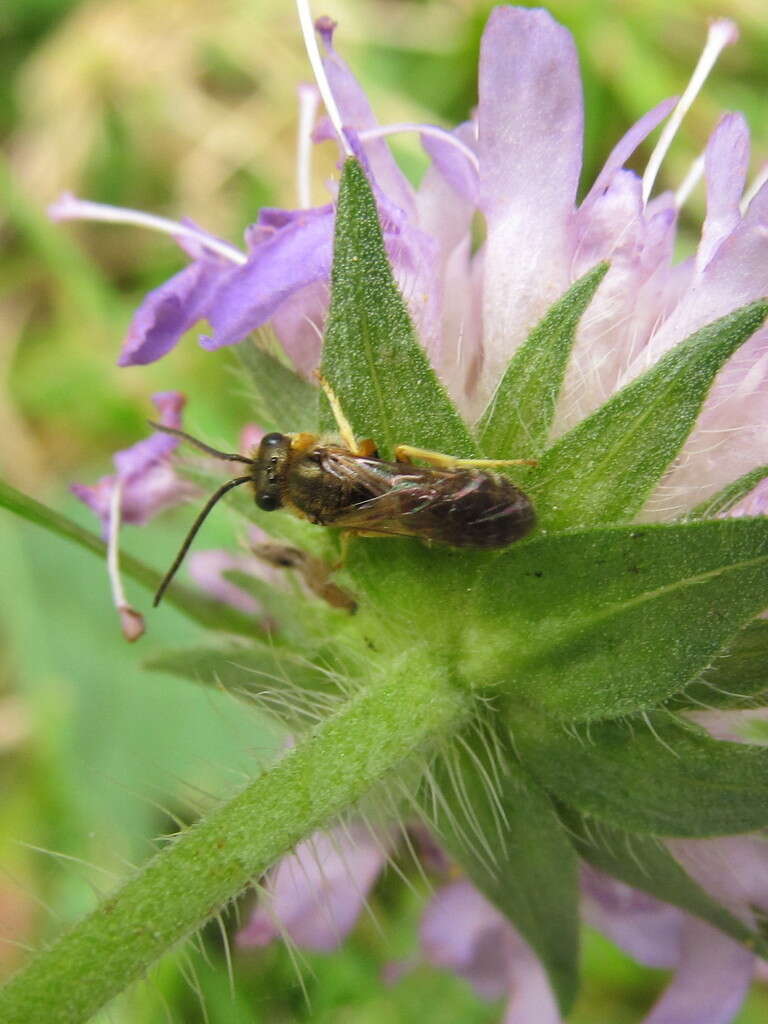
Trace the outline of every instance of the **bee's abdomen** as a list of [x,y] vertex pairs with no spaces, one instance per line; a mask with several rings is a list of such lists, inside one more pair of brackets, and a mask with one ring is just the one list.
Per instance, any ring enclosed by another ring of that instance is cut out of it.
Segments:
[[452,490],[435,501],[431,509],[434,521],[432,532],[433,539],[458,547],[486,549],[504,547],[526,535],[535,526],[535,512],[531,500],[506,477],[472,470],[454,472]]

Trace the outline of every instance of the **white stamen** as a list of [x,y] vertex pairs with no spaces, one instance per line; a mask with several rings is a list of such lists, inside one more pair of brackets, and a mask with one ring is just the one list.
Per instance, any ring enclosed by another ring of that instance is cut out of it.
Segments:
[[745,192],[740,204],[740,211],[743,217],[754,198],[768,180],[768,163],[765,163],[760,169],[750,185]]
[[192,226],[141,211],[98,203],[80,199],[68,193],[66,193],[48,207],[48,215],[55,221],[78,219],[118,224],[126,224],[146,228],[176,237],[189,238],[205,248],[222,256],[235,264],[242,265],[247,262],[247,257],[235,247],[211,237]]
[[342,120],[323,66],[308,0],[296,0],[297,11],[307,53],[324,106],[342,147],[347,156],[354,156],[353,152],[343,130]]
[[439,139],[452,145],[461,152],[477,171],[479,171],[479,160],[475,153],[459,139],[447,131],[437,126],[425,124],[411,123],[395,123],[389,125],[368,129],[359,133],[359,138],[363,141],[406,132],[414,132]]
[[311,172],[312,134],[320,98],[318,91],[313,85],[301,84],[298,91],[299,95],[299,119],[297,139],[296,187],[299,208],[306,209],[311,206]]
[[705,166],[705,158],[703,152],[693,161],[686,176],[679,186],[675,193],[675,205],[679,209],[683,206],[688,199],[703,175]]
[[111,587],[113,602],[118,612],[124,637],[131,642],[139,639],[145,630],[143,616],[130,605],[126,599],[119,568],[119,532],[121,519],[122,481],[117,476],[110,498],[109,527],[107,545],[107,569]]
[[647,203],[651,193],[662,162],[677,131],[685,115],[691,106],[724,48],[738,40],[738,30],[734,22],[728,19],[718,19],[711,23],[704,48],[686,89],[665,126],[648,162],[643,178],[642,202]]

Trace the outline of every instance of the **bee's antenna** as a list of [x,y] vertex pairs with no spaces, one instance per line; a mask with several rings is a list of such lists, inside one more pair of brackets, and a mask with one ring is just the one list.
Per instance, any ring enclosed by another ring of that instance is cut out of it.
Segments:
[[255,460],[245,456],[235,453],[226,453],[215,449],[185,432],[176,428],[171,427],[148,420],[148,422],[154,429],[180,438],[189,442],[201,450],[216,457],[224,460],[241,462],[249,465],[253,465]]
[[[167,588],[183,560],[197,533],[209,513],[218,501],[231,489],[252,480],[252,476],[248,475],[235,478],[227,482],[216,490],[197,517],[189,531],[173,563],[163,579],[153,601],[153,606],[158,606]],[[174,433],[182,433],[169,428],[164,428]],[[233,458],[233,456],[224,456],[228,458]],[[243,459],[243,461],[252,461]]]

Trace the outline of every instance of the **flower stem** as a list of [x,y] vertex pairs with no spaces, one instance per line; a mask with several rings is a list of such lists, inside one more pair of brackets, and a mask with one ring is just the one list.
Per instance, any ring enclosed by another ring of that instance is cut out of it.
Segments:
[[329,822],[436,739],[455,729],[468,712],[467,697],[450,685],[444,671],[411,655],[399,662],[384,680],[349,700],[274,765],[233,798],[195,825],[155,856],[139,872],[0,990],[0,1019],[6,1024],[74,1024],[88,1019],[178,942],[185,939],[295,844]]

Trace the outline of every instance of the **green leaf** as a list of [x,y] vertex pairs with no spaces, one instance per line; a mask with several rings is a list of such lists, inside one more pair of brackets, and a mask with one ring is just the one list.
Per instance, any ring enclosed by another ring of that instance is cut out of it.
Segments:
[[[82,527],[66,516],[40,503],[0,480],[0,505],[24,519],[73,542],[106,560],[106,545],[97,534]],[[259,631],[259,626],[252,618],[222,603],[205,597],[178,583],[173,583],[166,593],[165,601],[175,607],[193,620],[208,628],[251,636]],[[131,556],[121,553],[120,564],[122,573],[155,593],[164,575]]]
[[724,514],[728,512],[763,480],[768,476],[768,466],[760,466],[745,474],[718,492],[695,507],[685,518],[690,519],[713,518]]
[[696,332],[668,353],[659,363],[622,390],[553,445],[543,456],[538,470],[526,477],[526,488],[536,500],[540,523],[548,529],[622,521],[635,515],[681,448],[692,428],[716,374],[723,364],[762,324],[768,312],[768,303],[758,302],[741,309]]
[[468,730],[435,762],[431,787],[422,796],[422,808],[431,826],[480,891],[509,919],[534,949],[548,973],[563,1014],[569,1010],[578,988],[579,898],[577,861],[574,851],[548,797],[522,769],[507,741],[500,736],[492,737]]
[[513,545],[481,574],[465,606],[464,652],[458,663],[467,680],[479,686],[502,685],[507,693],[525,698],[563,719],[599,719],[653,707],[698,677],[741,627],[768,605],[768,520],[747,518],[682,524],[612,527],[568,533]]
[[269,338],[261,338],[256,342],[247,340],[234,347],[236,358],[247,376],[248,396],[252,404],[252,419],[267,432],[291,433],[305,431],[311,432],[317,430],[318,392],[314,387],[286,364],[276,353],[276,342]]
[[762,936],[753,931],[710,896],[683,868],[661,842],[652,837],[623,831],[604,824],[597,825],[588,821],[570,809],[563,809],[563,818],[579,855],[595,867],[629,885],[698,917],[747,946],[762,957],[768,957],[768,944]]
[[315,662],[280,647],[254,642],[247,646],[207,647],[167,651],[156,654],[143,663],[146,668],[191,680],[199,684],[225,690],[242,699],[259,704],[266,713],[278,717],[282,723],[306,726],[316,720],[319,713],[327,714],[342,697],[345,677],[339,674],[338,665],[327,656],[319,655]]
[[549,311],[512,358],[504,375],[479,424],[480,444],[484,452],[494,458],[537,457],[546,446],[567,363],[579,321],[608,269],[608,263],[601,263],[577,281]]
[[699,838],[748,832],[768,825],[768,748],[716,740],[667,711],[655,712],[616,721],[593,723],[582,731],[539,715],[517,711],[510,726],[522,761],[538,782],[564,803],[589,816],[627,830],[661,836]]
[[748,625],[700,677],[688,685],[685,690],[670,699],[668,706],[672,708],[700,710],[708,708],[741,709],[754,705],[754,698],[768,692],[768,621],[758,620]]
[[[373,438],[383,458],[391,458],[396,444],[405,443],[457,456],[472,457],[478,454],[477,446],[433,370],[426,353],[417,338],[405,304],[395,283],[386,253],[373,194],[360,164],[352,158],[345,163],[340,183],[331,287],[331,300],[323,354],[322,371],[340,398],[341,405],[358,438]],[[326,408],[322,422],[325,429],[333,429],[334,423]]]

